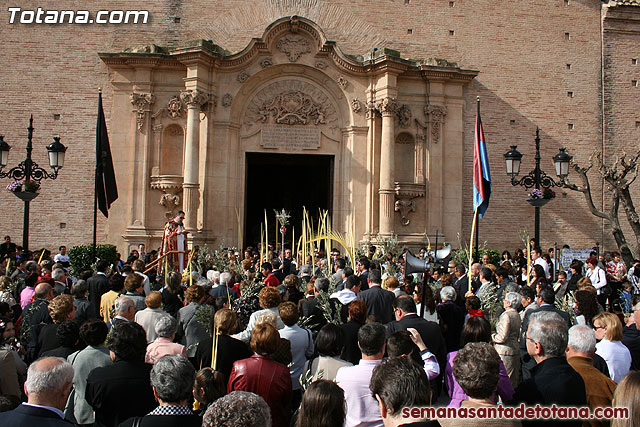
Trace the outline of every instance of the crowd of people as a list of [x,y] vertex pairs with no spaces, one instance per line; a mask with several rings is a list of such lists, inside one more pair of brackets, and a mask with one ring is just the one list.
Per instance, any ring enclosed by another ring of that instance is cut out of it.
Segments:
[[[252,249],[217,251],[201,271],[147,267],[157,254],[147,255],[142,246],[123,260],[98,260],[94,269],[71,276],[70,261],[63,245],[54,257],[45,252],[25,253],[7,238],[0,248],[0,425],[188,426],[379,426],[538,425],[550,420],[488,419],[429,416],[411,409],[436,407],[485,409],[534,405],[595,408],[612,407],[629,408],[628,418],[565,420],[568,425],[640,425],[640,407],[634,396],[640,393],[640,340],[639,261],[627,267],[617,252],[591,255],[584,263],[575,259],[565,272],[553,256],[534,246],[531,251],[503,252],[499,260],[486,253],[470,269],[450,258],[430,264],[428,270],[406,273],[404,256],[370,247],[352,263],[334,248],[327,255],[322,247],[301,262],[286,247],[281,251]],[[418,256],[427,260],[428,251],[421,250]]]

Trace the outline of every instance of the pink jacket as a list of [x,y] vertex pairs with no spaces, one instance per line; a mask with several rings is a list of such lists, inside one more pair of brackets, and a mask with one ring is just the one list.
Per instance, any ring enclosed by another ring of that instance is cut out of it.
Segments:
[[185,347],[181,344],[173,343],[169,338],[157,337],[152,343],[148,345],[145,357],[145,362],[150,364],[154,364],[160,357],[167,355],[174,355],[181,354],[187,356]]

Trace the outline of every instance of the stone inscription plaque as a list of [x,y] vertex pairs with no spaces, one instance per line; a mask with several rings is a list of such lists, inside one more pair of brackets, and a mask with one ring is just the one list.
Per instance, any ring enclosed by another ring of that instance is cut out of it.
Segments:
[[271,149],[281,149],[285,151],[317,150],[320,145],[320,130],[314,126],[295,126],[287,125],[267,124],[262,126],[262,136],[261,147]]

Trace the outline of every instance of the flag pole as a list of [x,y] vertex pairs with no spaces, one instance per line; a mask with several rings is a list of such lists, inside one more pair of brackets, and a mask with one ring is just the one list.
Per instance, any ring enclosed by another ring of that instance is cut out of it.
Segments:
[[[96,137],[96,161],[94,181],[94,197],[93,220],[93,224],[92,257],[94,261],[97,255],[97,215],[98,193],[98,179],[100,171],[100,156],[98,144],[99,139],[97,134]],[[102,89],[98,87],[99,101],[101,107],[102,93]],[[100,132],[99,127],[97,127],[97,132]]]
[[[476,224],[475,233],[475,253],[474,258],[476,262],[479,262],[479,253],[478,244],[479,240],[478,236],[479,232],[479,224]],[[478,126],[477,122],[480,115],[480,98],[481,97],[477,96],[477,109],[476,130],[476,135],[478,132]],[[477,209],[474,215],[475,216],[477,216]],[[473,221],[476,221],[475,217]],[[470,249],[471,251],[471,246]]]
[[468,277],[468,290],[472,290],[472,284],[471,282],[472,278],[472,274],[471,269],[473,262],[473,256],[472,249],[474,242],[474,234],[477,234],[477,215],[478,213],[477,208],[474,211],[474,215],[472,225],[471,236],[469,248],[469,258],[468,260],[469,264],[467,273]]

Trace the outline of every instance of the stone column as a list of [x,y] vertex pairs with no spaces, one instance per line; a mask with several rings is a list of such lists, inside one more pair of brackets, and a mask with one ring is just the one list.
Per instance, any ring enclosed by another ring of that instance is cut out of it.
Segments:
[[183,188],[183,209],[185,213],[184,227],[188,230],[192,232],[196,230],[197,221],[197,212],[199,205],[200,198],[198,181],[199,177],[199,140],[200,130],[199,115],[201,106],[205,104],[208,100],[208,95],[197,89],[181,91],[181,99],[187,106],[187,125],[185,139],[185,152],[184,165]]
[[384,236],[388,236],[392,234],[394,230],[394,204],[395,200],[394,189],[394,170],[395,166],[394,153],[395,149],[394,144],[394,123],[396,114],[397,106],[395,99],[387,97],[377,102],[377,108],[382,116],[382,122],[380,170],[380,187],[379,191],[380,197],[379,233]]

